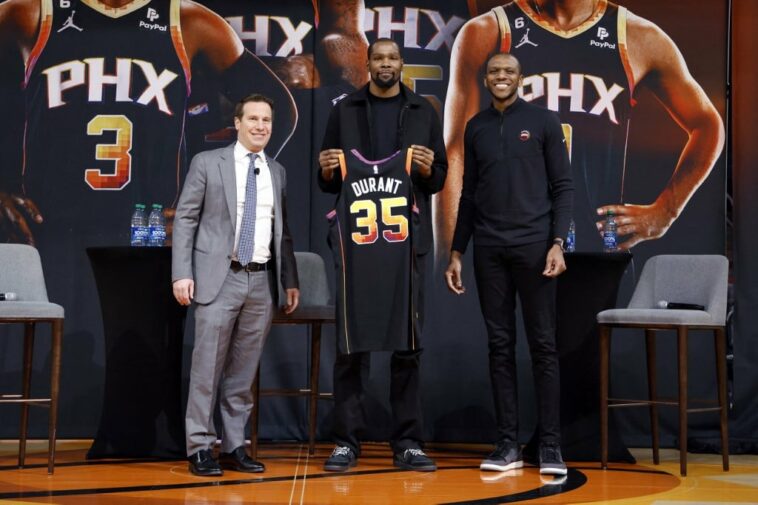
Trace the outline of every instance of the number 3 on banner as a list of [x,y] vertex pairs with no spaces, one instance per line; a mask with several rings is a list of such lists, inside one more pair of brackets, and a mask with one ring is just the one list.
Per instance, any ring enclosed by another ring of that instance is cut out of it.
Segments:
[[[397,242],[404,241],[408,236],[408,221],[405,216],[392,214],[392,209],[398,207],[407,207],[407,197],[395,197],[393,198],[385,198],[380,200],[382,211],[382,221],[385,225],[396,228],[393,230],[389,229],[383,230],[382,235],[387,242]],[[365,215],[356,218],[356,226],[367,228],[366,233],[354,232],[351,236],[353,241],[358,245],[371,244],[375,242],[378,238],[377,213],[376,203],[370,200],[359,200],[352,203],[350,207],[350,213],[355,215],[365,210]]]
[[97,115],[87,124],[87,134],[91,136],[98,136],[107,131],[116,131],[116,144],[96,144],[96,160],[111,160],[115,162],[115,171],[111,173],[104,173],[99,169],[85,169],[85,182],[94,190],[119,190],[123,188],[130,182],[131,174],[131,160],[132,134],[133,124],[125,115]]

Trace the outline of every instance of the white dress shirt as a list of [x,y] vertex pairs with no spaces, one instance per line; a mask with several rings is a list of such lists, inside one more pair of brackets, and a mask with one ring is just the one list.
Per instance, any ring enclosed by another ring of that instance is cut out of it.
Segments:
[[[270,168],[266,160],[265,151],[260,151],[255,161],[255,167],[259,169],[256,179],[256,187],[257,193],[253,256],[252,261],[256,263],[265,263],[272,257],[270,248],[273,228],[274,206],[274,195]],[[234,251],[233,257],[236,261],[239,243],[241,223],[244,209],[248,170],[250,161],[248,156],[250,152],[237,141],[234,148],[235,173],[236,181],[236,213]]]

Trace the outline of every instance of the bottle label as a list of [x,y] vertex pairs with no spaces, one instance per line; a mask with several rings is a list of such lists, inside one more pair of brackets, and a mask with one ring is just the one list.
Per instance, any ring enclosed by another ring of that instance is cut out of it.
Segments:
[[131,226],[131,245],[136,246],[142,246],[146,245],[148,239],[149,233],[148,227],[144,226]]
[[565,243],[565,250],[568,252],[574,252],[575,250],[575,235],[573,232],[569,232]]
[[165,226],[161,225],[154,225],[149,227],[149,240],[151,245],[160,246],[164,244],[166,237],[166,231]]
[[165,238],[166,234],[166,231],[164,226],[160,225],[154,225],[149,227],[149,233],[151,238]]
[[613,231],[605,231],[603,235],[603,242],[605,251],[615,251],[617,248],[616,233]]

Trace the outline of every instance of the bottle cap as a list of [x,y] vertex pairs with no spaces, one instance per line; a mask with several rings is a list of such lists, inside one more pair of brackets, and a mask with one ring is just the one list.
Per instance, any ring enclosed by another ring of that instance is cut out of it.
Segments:
[[153,203],[152,206],[153,209],[162,209],[162,205],[161,204]]

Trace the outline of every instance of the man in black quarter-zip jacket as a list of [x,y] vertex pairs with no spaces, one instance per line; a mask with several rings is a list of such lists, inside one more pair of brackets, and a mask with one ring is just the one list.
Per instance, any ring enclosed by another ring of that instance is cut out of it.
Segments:
[[562,248],[571,218],[573,187],[564,135],[557,114],[520,99],[517,92],[522,80],[520,62],[511,54],[499,53],[488,60],[484,81],[492,99],[492,106],[478,113],[466,125],[464,140],[464,178],[450,260],[445,274],[448,288],[458,295],[464,292],[461,276],[461,258],[473,233],[474,239],[474,267],[480,303],[488,334],[490,370],[498,432],[497,448],[479,465],[482,470],[504,471],[522,467],[523,460],[518,440],[518,411],[515,352],[516,334],[515,299],[519,295],[533,366],[538,412],[540,474],[565,475],[567,471],[560,452],[560,400],[559,365],[555,339],[555,313],[556,277],[566,269]]

